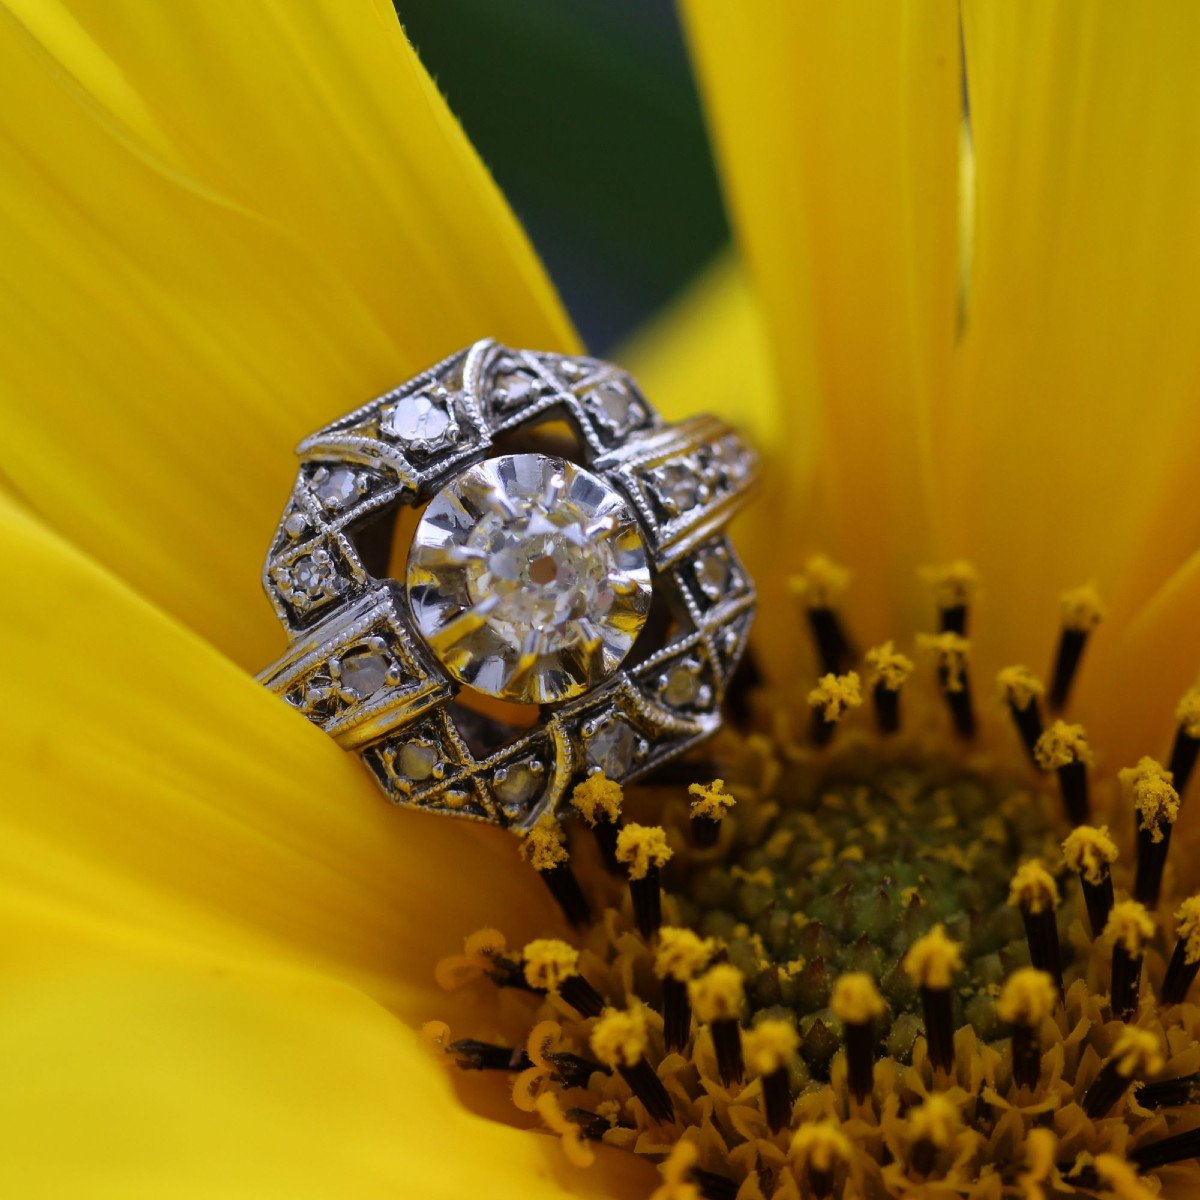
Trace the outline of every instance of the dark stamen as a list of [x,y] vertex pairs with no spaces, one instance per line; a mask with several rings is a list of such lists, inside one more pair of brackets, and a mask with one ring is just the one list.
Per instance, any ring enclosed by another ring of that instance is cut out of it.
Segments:
[[544,1054],[544,1059],[554,1067],[554,1079],[564,1088],[585,1088],[593,1074],[597,1072],[606,1075],[612,1074],[609,1068],[595,1061],[571,1053],[557,1052]]
[[813,709],[811,720],[811,738],[814,745],[818,747],[825,747],[830,743],[839,722],[827,720],[820,709]]
[[531,986],[526,979],[523,964],[502,954],[489,954],[489,958],[491,965],[486,974],[498,988],[514,988],[540,995],[540,990]]
[[1087,642],[1089,631],[1064,627],[1061,632],[1055,657],[1048,703],[1052,712],[1061,712],[1064,708]]
[[1081,877],[1081,884],[1093,937],[1099,937],[1103,932],[1114,903],[1114,891],[1110,872],[1105,870],[1102,882],[1098,884],[1092,884],[1085,877]]
[[966,637],[968,610],[966,603],[959,603],[939,608],[939,628],[941,632],[951,632]]
[[687,1043],[690,1031],[691,1017],[691,1007],[688,995],[687,983],[668,975],[662,980],[663,1000],[664,1043],[668,1053],[682,1051]]
[[1183,795],[1200,754],[1200,737],[1194,737],[1187,732],[1184,726],[1180,725],[1177,729],[1172,748],[1168,769],[1172,772],[1174,785],[1179,794]]
[[[764,683],[764,677],[752,648],[747,647],[726,688],[724,707],[730,721],[736,728],[743,729],[749,724],[752,716],[751,695]],[[711,771],[707,777],[712,778]]]
[[649,940],[658,932],[662,923],[661,890],[661,874],[658,866],[650,866],[643,877],[629,880],[629,887],[636,923],[640,932],[645,939]]
[[813,607],[808,609],[808,619],[822,673],[839,674],[849,666],[852,658],[849,642],[836,611],[827,607]]
[[952,984],[954,974],[962,968],[961,946],[947,937],[943,925],[938,924],[912,944],[902,962],[903,970],[918,987],[922,1003],[928,1056],[935,1071],[951,1072],[954,1060],[954,1020]]
[[874,1022],[869,1021],[865,1023],[848,1023],[843,1026],[847,1060],[847,1082],[851,1092],[859,1103],[865,1102],[873,1090],[873,1077],[875,1061],[875,1033]]
[[563,980],[559,987],[559,996],[585,1018],[599,1016],[605,1006],[603,998],[588,980],[580,974],[574,974]]
[[1085,824],[1089,820],[1090,806],[1087,766],[1083,761],[1073,761],[1057,768],[1057,775],[1060,787],[1060,791],[1068,821],[1073,825]]
[[923,1138],[914,1143],[910,1152],[910,1167],[913,1173],[923,1177],[929,1176],[935,1168],[938,1151],[937,1145],[931,1140],[927,1138]]
[[1128,1021],[1136,1012],[1140,990],[1140,980],[1144,955],[1130,955],[1122,944],[1118,943],[1113,948],[1111,998],[1113,1016],[1120,1020]]
[[1103,1066],[1084,1096],[1082,1106],[1086,1114],[1094,1120],[1106,1115],[1123,1095],[1130,1083],[1130,1079],[1119,1072],[1115,1061],[1110,1060]]
[[1200,1073],[1186,1076],[1144,1084],[1136,1090],[1135,1097],[1139,1105],[1150,1110],[1163,1108],[1182,1107],[1200,1102]]
[[720,773],[718,765],[713,759],[672,759],[654,769],[652,773],[641,780],[642,786],[659,786],[684,787],[693,783],[704,784],[709,782]]
[[566,1108],[565,1115],[568,1120],[579,1126],[582,1136],[593,1141],[601,1141],[605,1133],[614,1126],[604,1117],[592,1111],[577,1107]]
[[1040,1072],[1041,1060],[1040,1043],[1037,1030],[1029,1026],[1018,1024],[1012,1027],[1011,1050],[1014,1084],[1032,1090],[1036,1088]]
[[1022,709],[1012,702],[1008,705],[1014,724],[1029,758],[1034,761],[1033,754],[1034,748],[1044,729],[1041,711],[1038,701],[1034,698]]
[[742,1080],[744,1073],[740,1023],[734,1018],[720,1018],[712,1021],[710,1027],[717,1063],[719,1076],[726,1087],[730,1087]]
[[877,727],[882,734],[889,735],[898,732],[900,725],[900,694],[898,689],[889,688],[882,680],[875,683],[872,692],[872,700]]
[[1137,864],[1134,897],[1149,908],[1157,907],[1161,889],[1163,873],[1170,843],[1172,826],[1169,822],[1160,827],[1160,839],[1155,842],[1153,832],[1139,828],[1137,842]]
[[1078,873],[1087,910],[1093,939],[1101,936],[1107,923],[1114,901],[1113,886],[1109,867],[1118,857],[1117,847],[1106,829],[1081,826],[1072,831],[1063,843],[1063,853],[1067,867]]
[[929,1057],[933,1068],[948,1073],[952,1070],[954,1062],[953,1030],[953,996],[950,988],[921,987],[920,991]]
[[790,1125],[792,1106],[789,1072],[786,1066],[781,1066],[776,1070],[762,1077],[764,1108],[769,1127],[773,1133],[778,1133]]
[[1166,973],[1162,987],[1161,1002],[1165,1005],[1170,1005],[1183,1003],[1200,969],[1200,956],[1190,959],[1189,954],[1189,946],[1191,939],[1181,933],[1176,942]]
[[718,843],[720,833],[721,822],[710,817],[693,815],[690,819],[690,835],[693,845],[701,849],[710,849]]
[[1055,911],[1060,901],[1057,885],[1049,871],[1038,861],[1030,861],[1019,867],[1013,878],[1008,902],[1019,906],[1025,930],[1032,966],[1050,975],[1060,995],[1064,992],[1061,952]]
[[1200,1157],[1200,1129],[1194,1129],[1140,1147],[1129,1153],[1129,1158],[1140,1171],[1148,1171],[1189,1159]]
[[644,1056],[632,1068],[620,1064],[617,1069],[632,1091],[645,1107],[648,1116],[657,1123],[666,1123],[672,1121],[675,1115],[673,1103],[662,1082]]
[[587,925],[591,918],[590,908],[577,879],[568,862],[563,862],[543,871],[538,872],[559,905],[568,922],[577,927]]
[[472,1039],[463,1039],[450,1044],[449,1051],[458,1056],[458,1066],[465,1070],[495,1070],[512,1072],[525,1070],[533,1065],[524,1048],[515,1048],[486,1043]]
[[614,874],[621,874],[621,868],[616,859],[616,847],[620,829],[620,824],[601,814],[591,827],[593,836],[600,853],[603,864],[606,870]]

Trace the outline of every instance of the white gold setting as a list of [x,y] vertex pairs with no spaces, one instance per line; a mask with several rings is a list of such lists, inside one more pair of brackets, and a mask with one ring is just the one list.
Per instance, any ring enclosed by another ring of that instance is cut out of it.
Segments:
[[[758,466],[753,452],[732,429],[710,416],[664,425],[630,377],[600,360],[511,349],[483,340],[303,440],[302,465],[264,566],[264,585],[288,637],[289,651],[259,678],[366,764],[393,802],[524,829],[558,806],[574,781],[597,768],[619,781],[634,778],[717,731],[724,694],[743,651],[754,608],[754,591],[722,529],[752,491]],[[391,527],[404,507],[421,514],[403,563],[391,564]],[[507,718],[505,704],[540,706],[537,723]],[[576,450],[562,447],[562,429],[570,430]],[[544,437],[548,428],[560,439],[551,450]]]

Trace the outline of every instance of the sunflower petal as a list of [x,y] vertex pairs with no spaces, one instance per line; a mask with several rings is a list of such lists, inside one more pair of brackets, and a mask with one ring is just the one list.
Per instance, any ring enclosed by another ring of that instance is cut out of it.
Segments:
[[0,813],[0,901],[10,907],[62,909],[98,943],[139,939],[176,947],[181,956],[205,954],[309,969],[354,984],[413,1022],[448,1010],[432,982],[434,962],[502,910],[518,938],[561,924],[552,904],[518,859],[515,839],[500,830],[390,808],[358,762],[212,649],[73,549],[0,500],[0,551],[13,584],[0,591],[0,626],[13,632],[6,644],[6,676],[21,699],[10,704],[2,730],[5,802]]
[[432,1200],[515,1194],[543,1200],[579,1195],[646,1194],[650,1171],[630,1154],[602,1154],[592,1172],[571,1170],[555,1142],[472,1115],[451,1094],[448,1079],[413,1033],[361,993],[324,979],[215,961],[182,963],[34,940],[33,934],[60,938],[62,931],[29,924],[5,944],[5,1019],[0,1025],[0,1050],[13,1085],[3,1089],[0,1107],[6,1150],[0,1158],[0,1190],[11,1196],[85,1195],[96,1200],[149,1196],[170,1200],[208,1197],[375,1198],[409,1196]]
[[260,667],[278,636],[257,584],[263,553],[291,481],[290,449],[303,435],[456,348],[485,335],[548,348],[571,346],[575,338],[526,239],[419,63],[385,0],[335,0],[228,7],[187,0],[162,6],[90,0],[13,0],[0,6],[0,253],[6,264],[0,287],[0,367],[6,378],[0,420],[7,482],[49,523],[248,667]]
[[[1192,5],[997,5],[972,1],[964,4],[966,65],[977,166],[975,237],[970,312],[963,349],[961,398],[946,433],[951,527],[1008,605],[1026,613],[1044,609],[1052,626],[1054,592],[1092,579],[1109,601],[1110,620],[1096,641],[1099,656],[1123,624],[1134,620],[1172,580],[1200,540],[1200,510],[1194,502],[1200,419],[1195,400],[1200,266],[1200,97],[1193,81],[1200,48],[1200,10]],[[1086,701],[1091,671],[1082,677],[1080,701]]]
[[[936,533],[929,481],[949,381],[957,311],[957,176],[960,100],[957,8],[953,5],[796,2],[687,0],[684,9],[738,234],[765,317],[781,390],[783,447],[814,444],[820,478],[814,490],[798,470],[791,476],[791,528],[820,530],[825,548],[850,558],[865,583],[854,592],[867,635],[886,634],[885,615],[897,613],[896,596]],[[813,546],[803,531],[789,550],[795,561]]]

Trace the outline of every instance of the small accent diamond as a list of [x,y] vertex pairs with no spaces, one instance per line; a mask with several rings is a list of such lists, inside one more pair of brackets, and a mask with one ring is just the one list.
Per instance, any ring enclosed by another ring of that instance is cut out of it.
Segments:
[[586,738],[585,759],[590,766],[601,769],[609,778],[620,779],[627,775],[632,766],[638,746],[638,737],[633,728],[621,718],[605,718]]
[[523,760],[498,768],[493,777],[493,787],[496,794],[503,804],[516,807],[524,804],[535,797],[542,785],[545,769],[541,763],[536,760]]
[[401,440],[434,446],[452,432],[454,425],[453,417],[445,405],[425,392],[398,398],[384,421],[384,431]]
[[423,782],[434,776],[439,763],[439,750],[433,743],[423,739],[417,739],[403,744],[396,755],[396,767],[408,779],[414,782]]
[[338,663],[339,681],[343,690],[356,700],[364,700],[378,692],[388,682],[392,662],[385,652],[377,648],[362,647],[350,651],[341,657]]
[[352,470],[345,468],[338,468],[331,471],[326,468],[319,468],[313,476],[315,494],[325,508],[336,512],[352,504],[360,494],[358,479]]

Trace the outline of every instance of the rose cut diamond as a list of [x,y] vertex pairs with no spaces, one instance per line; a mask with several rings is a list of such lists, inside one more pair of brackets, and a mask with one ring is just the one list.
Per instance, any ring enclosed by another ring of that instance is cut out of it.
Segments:
[[446,669],[464,684],[496,697],[526,703],[552,703],[583,693],[614,672],[631,648],[646,619],[652,596],[646,549],[631,507],[613,488],[593,474],[562,459],[538,454],[519,454],[490,459],[469,468],[431,500],[416,531],[408,562],[407,589],[417,628]]

